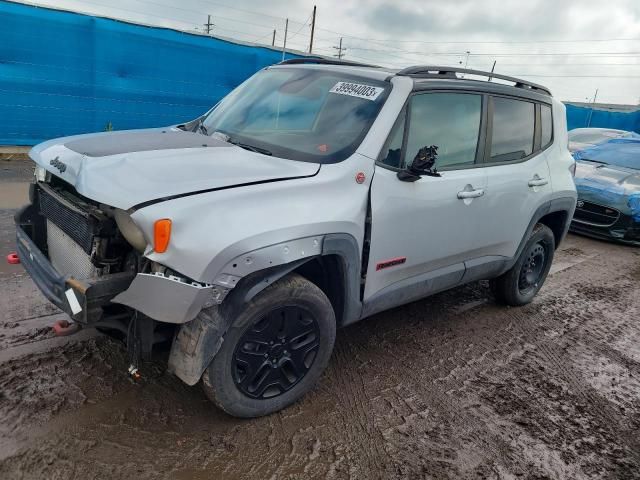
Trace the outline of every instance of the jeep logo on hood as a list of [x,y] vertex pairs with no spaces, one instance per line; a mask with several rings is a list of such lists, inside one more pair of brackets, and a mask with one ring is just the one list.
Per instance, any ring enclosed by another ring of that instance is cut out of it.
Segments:
[[60,171],[60,173],[64,173],[66,171],[67,165],[61,161],[60,162],[59,157],[56,157],[50,161],[50,165],[51,165]]

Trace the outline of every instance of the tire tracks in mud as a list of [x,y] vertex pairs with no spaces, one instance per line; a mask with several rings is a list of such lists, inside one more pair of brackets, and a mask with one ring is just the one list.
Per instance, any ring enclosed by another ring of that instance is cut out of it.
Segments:
[[[0,477],[51,478],[210,478],[216,474],[234,478],[545,478],[633,478],[640,465],[636,453],[640,448],[633,434],[639,428],[640,392],[634,383],[640,373],[632,339],[640,339],[640,328],[634,320],[640,307],[636,275],[640,270],[628,260],[640,256],[591,241],[571,239],[574,250],[558,254],[565,268],[552,275],[534,304],[518,309],[500,307],[489,301],[486,283],[474,284],[387,312],[340,331],[334,356],[318,388],[289,409],[265,418],[242,422],[226,417],[209,406],[201,392],[163,374],[149,378],[144,386],[133,386],[122,376],[126,364],[123,351],[106,339],[96,338],[0,361],[0,382],[7,378],[8,397],[0,398],[0,417],[7,419],[14,411],[19,415],[4,423],[13,429],[0,436],[0,443],[25,435],[9,457],[0,461]],[[1,342],[29,349],[50,340],[39,336],[29,342],[28,333],[37,326],[39,311],[28,306],[12,309],[11,319],[26,336],[0,338]],[[598,361],[617,366],[597,380],[588,378]],[[623,369],[630,374],[618,384],[596,388]],[[39,299],[24,285],[19,292],[37,303]]]

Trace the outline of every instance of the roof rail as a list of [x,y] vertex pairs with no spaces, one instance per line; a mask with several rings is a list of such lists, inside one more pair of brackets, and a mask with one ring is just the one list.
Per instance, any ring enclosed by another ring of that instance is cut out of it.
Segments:
[[537,91],[551,95],[549,89],[543,86],[517,78],[490,72],[461,68],[440,66],[412,66],[399,71],[397,75],[425,78],[433,77],[438,78],[449,78],[460,79],[456,74],[461,73],[479,76],[488,77],[488,82],[495,78],[507,81],[513,82],[515,87]]
[[368,67],[381,68],[378,65],[368,64],[357,62],[340,60],[336,59],[329,59],[321,57],[313,56],[309,56],[311,57],[294,58],[282,61],[277,64],[278,65],[308,64],[323,64],[330,65],[353,66]]

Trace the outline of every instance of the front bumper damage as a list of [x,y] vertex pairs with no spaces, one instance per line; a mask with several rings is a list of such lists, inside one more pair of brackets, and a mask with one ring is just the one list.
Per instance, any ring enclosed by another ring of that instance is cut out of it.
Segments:
[[113,298],[113,302],[129,306],[155,320],[168,323],[181,324],[188,322],[194,319],[201,309],[221,303],[227,292],[219,287],[195,282],[188,282],[185,278],[159,273],[138,273],[128,289]]
[[144,273],[126,272],[107,274],[93,278],[79,279],[60,273],[52,264],[46,254],[46,236],[42,225],[43,219],[34,205],[29,205],[17,213],[15,217],[18,256],[26,271],[48,300],[70,316],[75,322],[86,325],[108,322],[116,304],[127,306],[156,321],[174,324],[181,324],[191,321],[202,308],[208,307],[222,302],[228,290],[210,285],[193,282],[182,277],[157,273]]
[[[89,279],[77,279],[63,275],[56,270],[37,244],[44,241],[44,237],[41,231],[37,231],[38,214],[33,205],[29,205],[18,212],[15,217],[17,246],[18,255],[23,266],[34,282],[48,300],[70,316],[74,321],[83,324],[92,324],[103,320],[104,314],[103,307],[107,306],[117,294],[127,289],[135,276],[134,272],[117,273]],[[78,305],[72,305],[73,301],[69,289],[73,293]]]

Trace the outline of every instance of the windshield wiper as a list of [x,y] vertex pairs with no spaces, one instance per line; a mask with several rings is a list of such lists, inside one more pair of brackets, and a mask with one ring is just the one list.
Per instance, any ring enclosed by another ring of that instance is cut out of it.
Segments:
[[268,150],[263,148],[229,139],[228,142],[233,144],[244,149],[257,153],[260,153],[265,155],[272,156],[272,152]]
[[207,129],[205,125],[204,124],[205,117],[202,117],[198,122],[196,125],[195,132],[198,132],[208,136],[209,134]]

